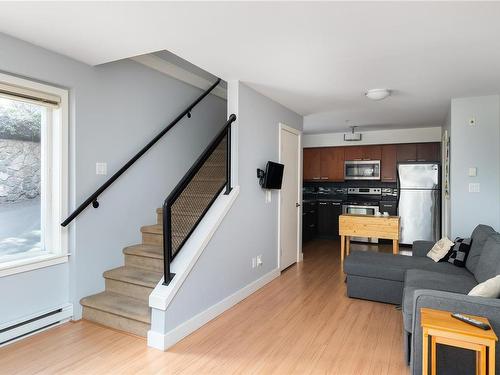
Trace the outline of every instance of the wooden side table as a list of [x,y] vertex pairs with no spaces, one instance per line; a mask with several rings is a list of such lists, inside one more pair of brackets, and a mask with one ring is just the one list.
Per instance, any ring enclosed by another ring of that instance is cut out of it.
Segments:
[[[431,339],[431,360],[430,362],[432,375],[436,375],[436,344],[442,344],[476,351],[476,375],[495,375],[495,346],[498,339],[495,333],[492,329],[486,331],[463,322],[451,317],[451,312],[431,309],[427,308],[421,308],[421,325],[423,329],[422,373],[424,375],[428,374],[429,362],[429,335]],[[468,316],[489,324],[488,319],[481,317],[470,315],[466,315]]]

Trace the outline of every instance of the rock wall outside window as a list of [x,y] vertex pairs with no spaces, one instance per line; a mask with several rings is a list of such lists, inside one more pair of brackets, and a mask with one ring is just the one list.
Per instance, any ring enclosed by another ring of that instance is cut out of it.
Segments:
[[40,195],[40,143],[36,142],[4,139],[0,139],[0,204],[5,203],[12,203],[35,198]]

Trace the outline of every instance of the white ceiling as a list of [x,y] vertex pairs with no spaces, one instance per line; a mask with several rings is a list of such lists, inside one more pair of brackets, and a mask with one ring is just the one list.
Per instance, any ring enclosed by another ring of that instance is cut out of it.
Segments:
[[[305,115],[305,131],[310,132],[345,131],[347,118],[353,124],[372,129],[442,125],[451,97],[500,93],[500,3],[488,2],[433,2],[339,2],[329,3],[293,2],[215,3],[209,2],[147,3],[129,2],[73,3],[14,3],[0,3],[0,31],[93,65],[166,49],[226,80],[238,79],[296,112]],[[394,89],[394,96],[380,102],[369,102],[362,94],[365,89],[378,87]]]

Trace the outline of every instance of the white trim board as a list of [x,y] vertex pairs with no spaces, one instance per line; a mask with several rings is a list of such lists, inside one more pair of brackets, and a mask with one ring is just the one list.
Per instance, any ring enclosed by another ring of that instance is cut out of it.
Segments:
[[[183,82],[195,87],[205,90],[213,84],[213,83],[204,78],[163,59],[151,54],[147,54],[134,57],[131,58],[132,60]],[[227,91],[223,87],[217,86],[211,93],[221,98],[227,99]]]
[[148,331],[148,346],[164,351],[171,347],[178,342],[216,317],[232,307],[273,280],[280,275],[280,270],[277,268],[270,272],[217,303],[188,320],[165,334],[152,331]]
[[186,242],[182,250],[176,257],[171,266],[171,272],[175,273],[175,276],[168,286],[163,285],[163,277],[159,282],[149,297],[149,306],[152,308],[165,311],[177,293],[206,247],[239,194],[239,186],[235,186],[228,196],[223,193],[219,196],[193,233]]

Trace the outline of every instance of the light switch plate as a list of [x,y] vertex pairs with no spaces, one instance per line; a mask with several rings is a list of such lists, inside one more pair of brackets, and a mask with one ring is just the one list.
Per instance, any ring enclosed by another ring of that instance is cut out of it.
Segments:
[[473,167],[470,167],[468,173],[469,177],[476,177],[477,175],[477,168]]
[[96,162],[96,175],[107,175],[107,163],[103,162]]
[[469,192],[472,193],[479,193],[480,191],[480,184],[478,183],[469,183]]

